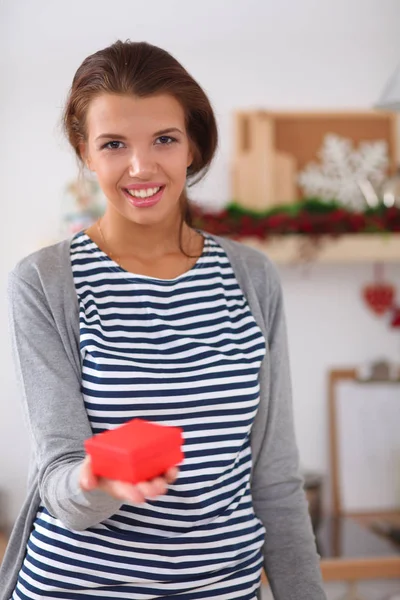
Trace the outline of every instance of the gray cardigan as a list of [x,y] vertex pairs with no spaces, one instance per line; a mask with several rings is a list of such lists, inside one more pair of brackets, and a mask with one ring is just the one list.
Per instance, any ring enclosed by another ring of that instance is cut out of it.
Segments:
[[[27,542],[38,507],[41,502],[51,514],[72,530],[84,530],[112,516],[122,504],[99,490],[87,492],[81,490],[78,483],[81,462],[85,455],[83,443],[92,433],[81,395],[81,363],[79,347],[78,303],[73,280],[70,259],[70,239],[44,248],[22,260],[9,276],[9,306],[14,359],[27,422],[32,442],[32,455],[27,497],[16,522],[0,572],[0,600],[10,600],[24,556]],[[264,254],[242,244],[213,236],[226,252],[255,319],[266,339],[267,352],[260,369],[261,398],[251,435],[253,462],[251,485],[254,511],[267,530],[263,550],[265,568],[275,600],[325,600],[317,554],[301,478],[293,422],[290,375],[281,287],[276,269]]]

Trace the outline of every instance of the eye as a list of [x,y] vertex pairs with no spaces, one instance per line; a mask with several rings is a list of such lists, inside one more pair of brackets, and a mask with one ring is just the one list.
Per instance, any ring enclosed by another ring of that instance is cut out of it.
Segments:
[[120,149],[125,145],[121,142],[116,140],[114,140],[104,144],[101,148],[102,149],[116,150]]
[[170,136],[163,135],[156,139],[156,145],[170,145],[175,142],[177,142],[177,139]]

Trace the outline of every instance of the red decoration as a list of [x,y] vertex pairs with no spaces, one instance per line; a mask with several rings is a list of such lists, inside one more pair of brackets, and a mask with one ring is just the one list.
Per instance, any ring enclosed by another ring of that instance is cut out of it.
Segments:
[[393,309],[393,311],[390,324],[392,328],[396,328],[400,327],[400,306],[395,306]]
[[393,305],[395,294],[395,289],[393,285],[383,282],[383,265],[375,265],[375,282],[364,287],[362,291],[363,296],[370,309],[377,315],[382,315],[388,311]]
[[121,426],[94,436],[84,442],[86,450],[91,457],[92,469],[95,475],[111,479],[133,483],[149,480],[164,473],[170,468],[179,464],[184,458],[181,446],[183,442],[182,429],[178,427],[166,426],[136,418]]
[[281,206],[276,206],[264,212],[251,211],[237,204],[232,203],[218,213],[207,212],[196,205],[192,205],[193,223],[195,227],[217,235],[226,235],[239,240],[246,237],[255,237],[264,240],[271,236],[297,234],[308,236],[312,239],[316,239],[320,236],[339,236],[345,234],[367,233],[372,234],[390,232],[400,232],[400,207],[393,207],[387,208],[383,203],[374,209],[366,208],[365,212],[356,212],[336,201],[328,202],[317,199],[304,199],[299,202]]

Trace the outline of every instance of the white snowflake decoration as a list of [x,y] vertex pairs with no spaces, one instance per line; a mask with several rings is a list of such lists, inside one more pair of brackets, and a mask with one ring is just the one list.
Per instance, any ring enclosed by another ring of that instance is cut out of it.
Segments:
[[379,188],[386,177],[386,172],[388,165],[388,150],[386,141],[366,142],[361,142],[357,150],[353,149],[351,140],[333,134],[327,134],[319,155],[322,164],[311,163],[299,174],[298,181],[305,195],[318,197],[324,200],[330,200],[335,199],[356,210],[363,210],[367,203],[371,205],[371,192],[377,198],[375,190]]

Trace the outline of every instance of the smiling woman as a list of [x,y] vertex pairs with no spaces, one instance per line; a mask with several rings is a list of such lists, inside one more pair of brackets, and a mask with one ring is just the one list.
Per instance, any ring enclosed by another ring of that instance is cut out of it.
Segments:
[[[214,115],[208,99],[200,87],[177,61],[163,50],[144,43],[133,44],[117,42],[107,52],[101,51],[86,59],[76,73],[64,115],[65,130],[78,157],[95,173],[108,201],[108,207],[101,221],[101,234],[97,225],[86,232],[90,238],[110,254],[118,257],[118,261],[126,270],[143,274],[150,266],[153,274],[174,276],[189,269],[200,255],[203,247],[203,237],[191,228],[191,217],[185,185],[204,176],[213,158],[217,144],[217,130]],[[101,73],[102,69],[107,72],[106,80]]]
[[[260,597],[260,577],[263,564],[276,600],[325,599],[299,465],[293,425],[289,368],[281,289],[276,270],[261,252],[192,228],[186,186],[206,173],[216,150],[217,132],[213,111],[203,90],[179,63],[165,51],[146,43],[118,42],[86,58],[74,77],[64,116],[65,130],[78,158],[94,172],[107,199],[106,213],[95,225],[70,239],[42,250],[22,260],[10,275],[9,298],[15,363],[34,448],[28,497],[16,524],[0,572],[0,600],[80,600],[85,599],[254,600]],[[183,462],[149,481],[134,483],[95,476],[84,440],[138,418],[178,427],[183,431]]]
[[[193,154],[185,123],[185,113],[179,102],[172,96],[163,94],[142,98],[109,94],[101,94],[92,100],[86,117],[87,139],[81,143],[80,151],[89,168],[95,172],[109,202],[108,210],[103,220],[105,229],[114,231],[116,219],[120,230],[123,222],[136,239],[135,248],[124,248],[131,256],[139,246],[144,251],[142,236],[144,232],[143,225],[151,225],[154,232],[158,229],[168,227],[174,234],[182,212],[181,202],[187,202],[183,194],[187,177],[187,171],[193,160]],[[109,244],[115,247],[124,231],[115,231],[116,236]],[[153,240],[149,239],[147,231],[146,239],[148,252],[154,251]],[[150,207],[154,210],[136,210]]]

